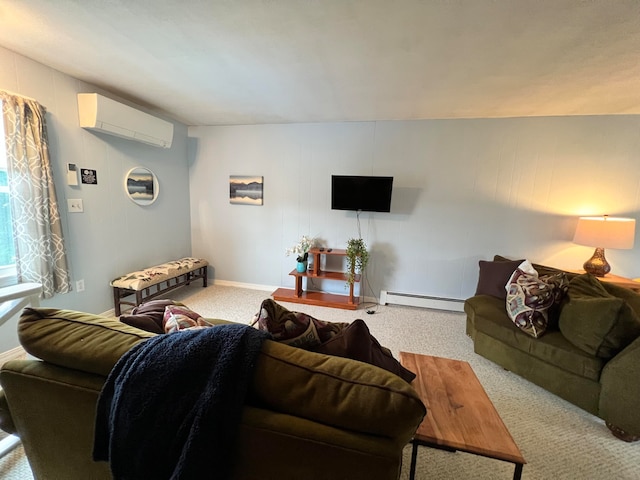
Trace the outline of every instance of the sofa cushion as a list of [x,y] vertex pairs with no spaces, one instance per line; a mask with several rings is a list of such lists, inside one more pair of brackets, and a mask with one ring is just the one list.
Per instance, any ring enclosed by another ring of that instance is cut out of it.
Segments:
[[29,354],[56,365],[106,376],[121,356],[139,342],[156,335],[155,334],[124,324],[116,319],[75,311],[50,308],[25,308],[20,318],[18,329],[20,343]]
[[603,287],[609,294],[619,298],[622,298],[636,314],[640,319],[640,295],[634,291],[628,288],[624,287],[608,282],[600,282]]
[[603,285],[594,275],[584,274],[576,277],[569,282],[568,302],[564,305],[560,314],[560,329],[563,335],[573,344],[588,353],[606,359],[612,358],[640,335],[640,320],[635,312],[624,299],[611,295]]
[[[427,411],[415,391],[407,382],[385,370],[360,362],[338,357],[319,354],[267,340],[259,354],[250,391],[252,404],[340,428],[390,438],[402,445],[408,443]],[[156,335],[127,325],[116,319],[80,312],[47,308],[26,308],[20,318],[19,327],[20,340],[26,351],[39,358],[53,364],[106,377],[123,354],[138,343]],[[223,320],[207,319],[210,324],[229,323]]]
[[514,261],[505,259],[498,261],[489,261],[479,260],[479,276],[476,291],[476,295],[490,295],[497,298],[506,299],[506,291],[505,286],[513,273],[523,260],[518,260]]
[[312,349],[314,352],[349,358],[371,364],[389,371],[399,376],[409,383],[413,381],[416,375],[404,367],[394,358],[389,350],[381,346],[377,340],[372,336],[365,322],[360,319],[356,319],[339,333],[324,343]]
[[505,310],[503,302],[496,298],[484,296],[475,296],[468,299],[465,303],[465,310],[471,319],[476,330],[532,356],[570,372],[595,381],[599,380],[601,372],[605,364],[604,359],[588,354],[568,341],[559,331],[548,330],[546,334],[540,338],[534,338],[524,333],[511,322]]
[[[407,382],[383,369],[349,359],[321,354],[267,340],[258,358],[251,394],[252,400],[258,406],[300,417],[332,426],[389,438],[398,437],[398,441],[409,441],[427,411],[415,391]],[[398,415],[402,416],[406,421],[397,422]]]

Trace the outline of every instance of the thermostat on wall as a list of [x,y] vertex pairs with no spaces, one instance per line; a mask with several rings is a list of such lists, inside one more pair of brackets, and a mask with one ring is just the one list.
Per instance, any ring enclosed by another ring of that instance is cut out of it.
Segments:
[[78,184],[78,180],[77,169],[76,164],[71,163],[67,163],[67,184],[73,186],[77,186]]

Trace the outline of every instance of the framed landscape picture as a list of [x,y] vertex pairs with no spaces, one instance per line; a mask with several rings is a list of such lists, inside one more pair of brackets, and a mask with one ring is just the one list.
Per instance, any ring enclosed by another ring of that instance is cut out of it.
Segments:
[[148,169],[141,167],[136,167],[129,170],[125,178],[125,189],[128,196],[132,201],[139,205],[145,206],[154,203],[159,193],[159,185],[156,176]]
[[257,205],[263,205],[263,176],[248,176],[230,175],[230,204]]

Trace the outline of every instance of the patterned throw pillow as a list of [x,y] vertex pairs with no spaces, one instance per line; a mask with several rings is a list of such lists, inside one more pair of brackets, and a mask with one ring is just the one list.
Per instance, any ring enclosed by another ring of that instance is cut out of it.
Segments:
[[187,307],[182,305],[166,305],[164,313],[163,325],[164,333],[170,333],[182,330],[189,329],[205,328],[211,326],[200,315]]
[[267,299],[262,302],[259,311],[251,325],[257,325],[257,329],[268,331],[272,336],[274,340],[293,346],[307,349],[319,345],[332,337],[342,330],[347,324],[322,321],[304,313],[291,311],[280,305],[272,299]]
[[525,333],[535,338],[542,336],[549,327],[549,310],[560,303],[566,289],[566,278],[562,272],[544,277],[540,277],[529,261],[526,260],[515,270],[505,287],[507,291],[506,300],[506,306],[507,312],[513,323]]
[[554,273],[539,275],[540,280],[546,283],[552,287],[554,298],[553,303],[547,312],[548,314],[548,321],[547,330],[558,330],[559,319],[561,307],[567,296],[569,281],[569,279],[566,273],[562,271],[559,271]]

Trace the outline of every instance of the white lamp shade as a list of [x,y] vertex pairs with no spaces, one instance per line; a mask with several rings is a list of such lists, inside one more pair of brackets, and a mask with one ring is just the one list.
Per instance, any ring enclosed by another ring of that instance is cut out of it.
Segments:
[[634,247],[635,229],[635,219],[624,218],[605,217],[581,217],[579,218],[574,238],[574,243],[597,248],[626,249],[630,249]]

